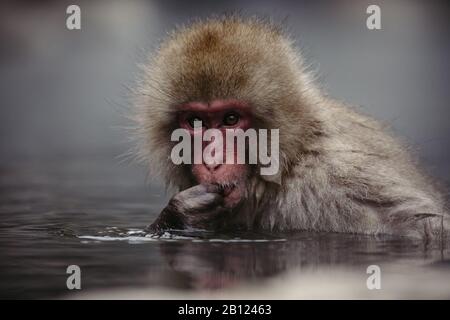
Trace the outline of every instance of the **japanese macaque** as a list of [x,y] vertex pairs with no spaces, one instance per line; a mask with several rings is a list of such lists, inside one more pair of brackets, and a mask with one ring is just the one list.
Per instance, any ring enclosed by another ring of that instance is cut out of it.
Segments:
[[[136,91],[136,121],[140,137],[139,156],[149,165],[152,174],[159,174],[169,186],[179,190],[149,229],[156,232],[171,229],[310,231],[372,234],[392,234],[423,237],[442,235],[448,228],[448,215],[443,195],[429,178],[420,171],[404,147],[386,133],[382,125],[342,103],[329,98],[315,86],[290,38],[276,25],[256,19],[233,16],[213,18],[183,27],[171,34],[144,68],[143,76]],[[204,128],[229,129],[279,129],[279,172],[275,177],[261,175],[257,165],[233,164],[174,164],[170,156],[176,142],[171,141],[171,133],[178,128],[192,129],[196,120],[201,121]]]

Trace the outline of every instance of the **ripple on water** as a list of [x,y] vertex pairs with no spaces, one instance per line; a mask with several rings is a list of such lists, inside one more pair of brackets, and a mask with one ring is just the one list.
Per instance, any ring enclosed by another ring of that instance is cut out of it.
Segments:
[[170,232],[165,232],[162,234],[156,234],[147,232],[143,229],[137,229],[133,228],[127,229],[123,229],[115,227],[107,227],[104,231],[100,231],[95,235],[78,235],[77,238],[84,240],[97,242],[102,241],[126,241],[130,243],[156,242],[159,241],[181,241],[204,242],[218,242],[225,243],[248,242],[252,243],[259,242],[275,242],[286,241],[286,238],[272,238],[256,237],[253,235],[247,238],[242,236],[236,237],[217,237],[217,234],[212,234],[209,232],[200,230],[188,231],[175,230]]

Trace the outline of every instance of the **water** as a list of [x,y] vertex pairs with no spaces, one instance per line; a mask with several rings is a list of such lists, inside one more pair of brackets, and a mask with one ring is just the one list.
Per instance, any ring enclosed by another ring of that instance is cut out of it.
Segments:
[[[62,159],[3,163],[0,168],[0,298],[71,298],[75,297],[196,298],[218,298],[222,297],[265,298],[352,297],[450,298],[450,270],[449,249],[439,245],[389,237],[377,238],[365,236],[336,234],[293,233],[275,234],[251,233],[219,234],[203,232],[174,232],[158,238],[143,230],[157,215],[167,200],[163,190],[156,185],[145,186],[142,171],[107,158],[92,158],[75,160]],[[366,290],[366,267],[372,264],[379,265],[383,273],[383,290],[377,292]],[[66,288],[66,267],[73,264],[80,266],[82,273],[82,290],[75,293]]]

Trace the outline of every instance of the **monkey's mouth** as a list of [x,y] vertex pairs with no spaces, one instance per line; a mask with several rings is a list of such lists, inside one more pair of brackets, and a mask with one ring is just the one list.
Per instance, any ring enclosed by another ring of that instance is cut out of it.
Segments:
[[220,194],[225,198],[226,198],[232,194],[237,188],[238,190],[238,184],[235,182],[228,182],[224,183],[220,183],[216,184],[220,187]]
[[242,189],[239,184],[235,183],[231,184],[221,185],[221,195],[223,196],[224,202],[225,207],[229,208],[233,208],[237,206],[242,200],[243,191],[240,189]]
[[236,186],[234,183],[233,185],[221,186],[222,190],[222,193],[223,197],[227,197],[232,193]]

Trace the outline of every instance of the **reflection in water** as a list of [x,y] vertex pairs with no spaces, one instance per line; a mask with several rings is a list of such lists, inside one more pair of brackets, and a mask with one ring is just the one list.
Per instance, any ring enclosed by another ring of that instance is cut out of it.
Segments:
[[[82,297],[118,295],[114,297],[196,297],[209,292],[212,296],[277,298],[307,297],[312,293],[351,292],[354,298],[367,296],[365,269],[372,263],[382,267],[385,287],[405,288],[393,296],[410,297],[415,293],[418,297],[450,297],[448,248],[442,248],[437,244],[389,237],[379,238],[358,235],[299,233],[270,234],[258,233],[219,234],[204,232],[174,232],[165,234],[159,238],[142,231],[156,216],[167,200],[159,189],[142,187],[139,174],[128,168],[104,161],[79,161],[35,164],[18,163],[0,168],[0,284],[0,298],[77,297],[76,293],[66,289],[66,266],[73,264],[79,265],[82,271]],[[431,278],[416,278],[423,274]],[[332,281],[341,281],[341,287]],[[430,288],[425,290],[423,280]]]
[[439,242],[428,244],[416,240],[398,239],[391,237],[375,237],[357,235],[308,233],[308,232],[281,234],[246,233],[232,234],[217,234],[199,231],[195,232],[177,231],[157,236],[138,229],[128,229],[108,228],[106,231],[100,231],[98,236],[78,236],[82,239],[99,242],[106,241],[125,241],[131,244],[155,243],[162,257],[162,267],[157,271],[150,271],[150,281],[153,286],[200,290],[232,288],[236,286],[257,284],[261,281],[293,270],[306,272],[339,269],[347,269],[358,268],[364,271],[366,267],[372,264],[386,264],[393,265],[397,262],[409,261],[413,262],[432,263],[439,261],[445,265],[449,260],[444,260],[444,251]]
[[177,287],[199,289],[217,289],[249,282],[256,282],[291,270],[319,270],[331,267],[341,267],[348,268],[358,266],[366,267],[371,264],[387,263],[402,257],[423,258],[433,260],[433,255],[439,252],[423,248],[418,244],[402,241],[387,241],[370,239],[362,237],[341,235],[300,234],[285,241],[281,241],[262,243],[213,243],[179,242],[169,245],[160,243],[159,247],[168,267],[165,272],[167,280],[177,274]]

